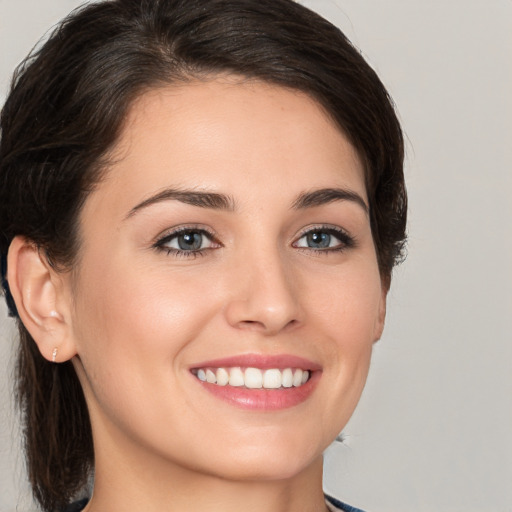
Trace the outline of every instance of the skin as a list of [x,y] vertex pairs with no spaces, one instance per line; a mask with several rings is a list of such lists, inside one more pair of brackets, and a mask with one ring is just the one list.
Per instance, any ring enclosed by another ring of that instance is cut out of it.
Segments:
[[[90,410],[96,453],[96,485],[87,512],[106,510],[185,511],[325,511],[322,492],[322,453],[347,423],[358,401],[367,376],[373,343],[380,338],[384,324],[386,291],[382,285],[367,212],[356,200],[334,200],[310,207],[293,208],[298,196],[315,190],[339,188],[358,196],[367,204],[362,165],[356,151],[315,101],[303,94],[262,83],[218,77],[210,81],[149,91],[135,101],[113,154],[109,173],[86,200],[80,219],[81,244],[78,265],[72,273],[57,274],[39,258],[27,242],[19,238],[11,247],[9,270],[17,275],[19,286],[13,286],[28,324],[44,356],[51,360],[53,348],[59,346],[57,362],[73,358]],[[310,397],[299,405],[276,411],[243,410],[206,392],[189,369],[202,361],[249,353],[270,355],[289,354],[305,358],[321,366],[319,382]],[[212,232],[212,242],[203,237],[204,252],[181,255],[155,244],[175,228],[185,226]],[[230,198],[229,208],[204,208],[171,198],[136,207],[168,188],[224,194]],[[332,250],[305,247],[305,232],[325,226],[341,229],[354,241],[352,245],[331,236]],[[18,276],[31,270],[44,285],[29,284]]]

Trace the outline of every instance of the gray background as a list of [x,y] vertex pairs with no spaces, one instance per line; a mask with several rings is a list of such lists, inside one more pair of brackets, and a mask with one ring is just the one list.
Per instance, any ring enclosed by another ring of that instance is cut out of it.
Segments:
[[[342,28],[376,69],[395,99],[408,138],[407,175],[410,198],[409,256],[406,264],[397,270],[390,295],[387,327],[383,338],[376,346],[369,381],[359,408],[346,429],[346,444],[332,446],[326,457],[326,490],[370,512],[477,511],[512,512],[512,125],[512,0],[309,0],[304,2]],[[25,484],[9,383],[12,367],[13,331],[2,304],[0,312],[0,512],[33,510]],[[73,0],[0,0],[0,101],[4,98],[10,72],[46,29],[80,2]]]

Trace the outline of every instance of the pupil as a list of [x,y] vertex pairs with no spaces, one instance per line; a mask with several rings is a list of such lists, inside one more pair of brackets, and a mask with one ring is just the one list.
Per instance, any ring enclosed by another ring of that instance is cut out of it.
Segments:
[[330,243],[331,235],[327,233],[319,232],[313,232],[308,235],[308,244],[310,247],[321,248],[325,248],[329,247]]
[[187,232],[178,237],[178,244],[181,250],[196,250],[200,249],[202,241],[202,235],[197,232]]

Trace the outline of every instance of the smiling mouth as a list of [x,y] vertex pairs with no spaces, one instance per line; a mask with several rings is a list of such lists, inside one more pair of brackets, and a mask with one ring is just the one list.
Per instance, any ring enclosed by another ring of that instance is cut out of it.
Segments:
[[192,373],[198,380],[219,386],[233,387],[251,389],[276,389],[298,388],[307,383],[311,376],[311,371],[298,368],[276,368],[262,369],[254,367],[220,367],[218,368],[208,367],[206,368],[196,368],[192,370]]

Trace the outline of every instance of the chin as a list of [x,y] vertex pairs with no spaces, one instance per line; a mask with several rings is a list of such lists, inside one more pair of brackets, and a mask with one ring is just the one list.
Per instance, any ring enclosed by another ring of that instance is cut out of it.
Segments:
[[285,480],[295,477],[317,463],[322,461],[322,454],[325,447],[319,443],[318,439],[304,438],[300,440],[290,436],[266,435],[260,433],[258,437],[263,441],[255,444],[254,439],[243,445],[238,443],[219,453],[211,460],[215,461],[213,473],[217,474],[222,473],[224,478],[237,481],[271,481]]
[[321,456],[317,456],[314,460],[306,459],[303,456],[282,460],[278,457],[274,457],[270,458],[266,455],[261,457],[254,457],[253,459],[240,461],[238,458],[234,464],[231,460],[221,472],[217,466],[212,473],[215,476],[220,476],[225,479],[233,481],[243,481],[247,482],[260,481],[279,481],[291,479],[306,471],[316,462],[316,459],[322,460]]

